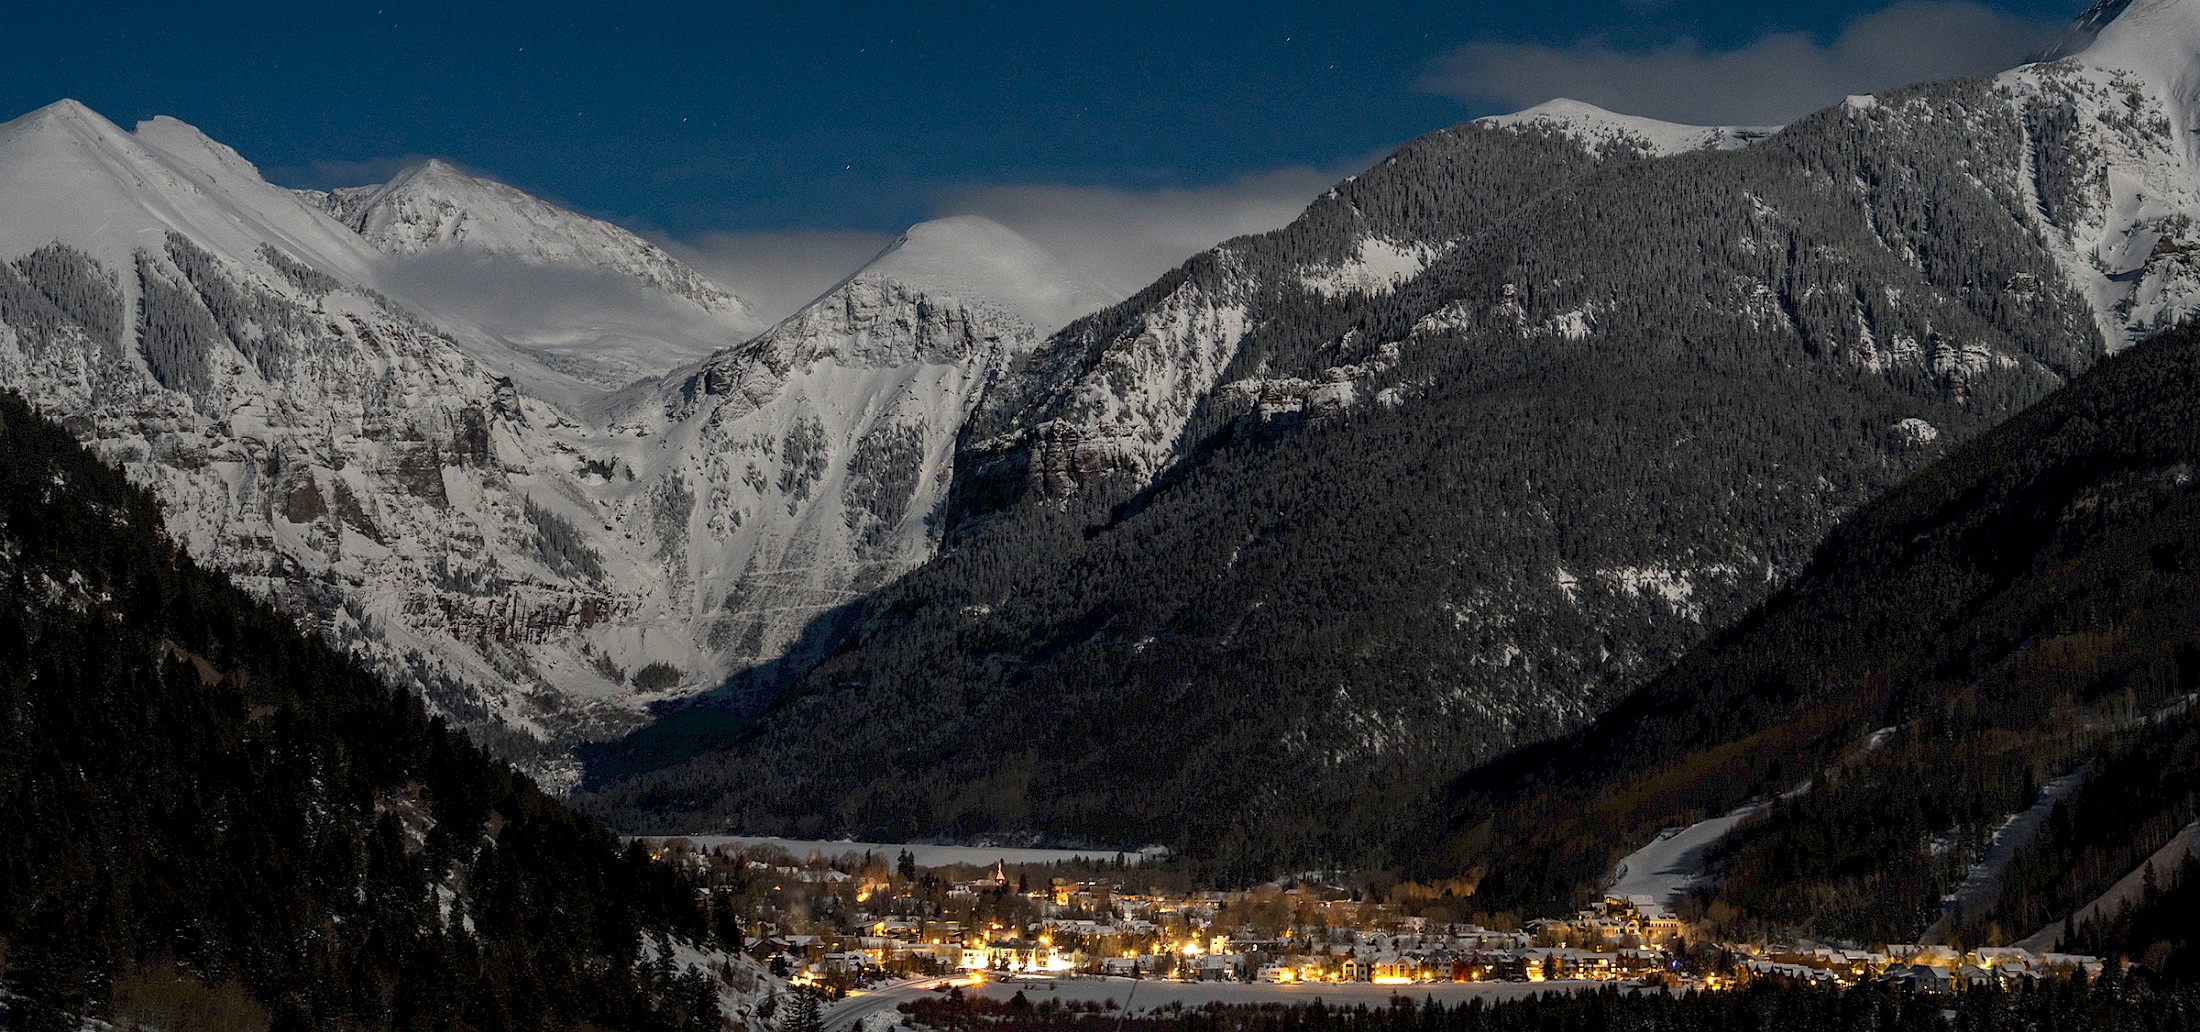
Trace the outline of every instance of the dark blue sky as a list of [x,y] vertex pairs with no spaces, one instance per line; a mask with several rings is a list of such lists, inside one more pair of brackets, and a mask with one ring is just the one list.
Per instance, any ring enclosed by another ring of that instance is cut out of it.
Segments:
[[[1474,72],[1432,84],[1432,69],[1515,56],[1548,68],[1535,45],[1618,57],[1742,51],[1773,33],[1802,32],[1838,59],[1842,29],[1888,0],[1788,4],[1627,0],[1568,3],[1199,2],[1091,5],[942,3],[661,4],[579,3],[59,3],[13,3],[0,39],[0,107],[7,117],[71,95],[124,125],[159,112],[192,122],[294,186],[372,181],[405,156],[440,155],[593,213],[686,236],[710,230],[837,227],[890,231],[933,213],[947,190],[998,184],[1060,184],[1145,189],[1210,185],[1285,166],[1332,168],[1436,127],[1517,104]],[[1992,10],[2050,25],[2083,6],[2070,0],[1992,0]]]

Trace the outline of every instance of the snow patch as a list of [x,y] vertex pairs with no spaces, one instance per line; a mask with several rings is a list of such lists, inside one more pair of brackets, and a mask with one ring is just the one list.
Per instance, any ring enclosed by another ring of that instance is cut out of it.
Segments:
[[1739,150],[1778,132],[1780,127],[1697,126],[1668,122],[1637,116],[1619,114],[1584,102],[1561,98],[1510,115],[1492,116],[1479,120],[1479,124],[1503,127],[1533,126],[1555,130],[1575,138],[1592,153],[1610,145],[1638,149],[1658,157],[1702,150]]
[[1693,575],[1687,571],[1663,565],[1642,567],[1617,567],[1597,571],[1598,576],[1610,584],[1620,593],[1630,598],[1650,596],[1660,599],[1677,614],[1693,621],[1701,618],[1701,606],[1694,601]]
[[980,302],[1006,309],[1046,336],[1077,319],[1123,299],[1123,294],[1072,268],[1063,256],[1052,253],[998,222],[978,216],[958,216],[922,223],[908,230],[860,273],[891,279],[947,301]]
[[1634,903],[1647,917],[1670,916],[1672,904],[1691,888],[1704,882],[1703,864],[1710,849],[1747,818],[1761,810],[1763,804],[1752,804],[1715,818],[1683,828],[1668,829],[1653,842],[1621,859],[1605,895]]
[[1921,418],[1911,417],[1899,421],[1893,425],[1892,431],[1905,442],[1913,446],[1920,446],[1932,444],[1940,438],[1940,431],[1931,423]]
[[1388,294],[1420,275],[1443,251],[1422,243],[1400,243],[1370,236],[1361,240],[1352,260],[1332,266],[1311,268],[1301,273],[1301,282],[1308,290],[1333,299],[1355,294],[1377,296]]

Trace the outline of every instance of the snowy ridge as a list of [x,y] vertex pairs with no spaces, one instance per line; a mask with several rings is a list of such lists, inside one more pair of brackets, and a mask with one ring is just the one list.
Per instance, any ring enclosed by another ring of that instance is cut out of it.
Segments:
[[[0,170],[15,202],[0,224],[0,378],[162,499],[178,542],[464,725],[517,731],[547,744],[528,766],[553,787],[571,783],[564,746],[639,727],[650,704],[712,688],[743,667],[771,659],[814,618],[931,554],[957,432],[980,396],[1039,337],[1010,292],[1048,274],[1016,253],[1007,288],[967,275],[948,298],[893,278],[929,272],[936,291],[952,270],[919,259],[944,252],[922,226],[880,264],[745,345],[723,303],[680,293],[701,279],[629,235],[439,166],[333,204],[394,253],[386,254],[304,195],[265,183],[247,161],[183,123],[159,118],[128,135],[81,105],[66,101],[0,127]],[[636,287],[581,296],[625,304],[594,324],[534,323],[422,283],[421,268],[453,280],[478,267],[493,287],[549,266],[568,285],[622,278]],[[1042,301],[1093,303],[1070,288]],[[504,735],[506,751],[527,758],[531,748]]]
[[[0,254],[19,255],[62,239],[110,267],[127,268],[137,250],[173,229],[223,253],[251,256],[261,242],[276,244],[295,259],[329,272],[371,280],[376,254],[370,246],[284,190],[265,183],[247,162],[176,121],[157,118],[130,135],[74,100],[63,100],[0,126],[0,181],[8,184],[10,204],[0,223]],[[266,264],[252,257],[250,264],[265,270]]]
[[[2191,229],[2200,212],[2200,140],[2194,128],[2200,115],[2200,4],[2187,0],[2108,0],[2088,12],[2052,52],[2059,59],[2018,68],[1998,80],[2020,109],[2035,115],[2075,116],[2069,153],[2089,160],[2089,168],[2026,169],[2033,202],[2032,215],[2064,269],[2092,300],[2104,335],[2115,349],[2200,310],[2200,267],[2186,257],[2200,241]],[[2040,116],[2029,120],[2034,134],[2050,131]]]
[[982,303],[1005,309],[1043,336],[1120,299],[1113,292],[1071,269],[1061,259],[997,222],[976,216],[957,216],[923,223],[911,228],[858,275],[893,281],[943,300]]
[[382,185],[327,192],[300,191],[301,197],[335,217],[383,254],[383,286],[454,331],[478,358],[518,381],[528,391],[577,411],[600,391],[650,379],[746,339],[762,328],[745,303],[627,230],[555,207],[502,184],[467,174],[440,161],[428,161]]
[[753,322],[746,304],[656,247],[622,228],[560,209],[503,184],[467,174],[440,160],[431,160],[406,171],[385,184],[306,194],[384,253],[403,256],[464,249],[516,258],[534,264],[616,270],[663,292],[689,300],[705,310]]
[[1617,113],[1580,101],[1561,98],[1509,115],[1493,116],[1478,120],[1483,124],[1505,127],[1533,126],[1550,129],[1570,135],[1592,152],[1611,146],[1638,149],[1656,158],[1706,149],[1727,150],[1740,149],[1777,132],[1780,127],[1694,126]]

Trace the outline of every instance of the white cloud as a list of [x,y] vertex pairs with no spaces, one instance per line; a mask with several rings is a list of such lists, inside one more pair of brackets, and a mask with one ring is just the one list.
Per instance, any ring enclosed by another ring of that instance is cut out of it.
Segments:
[[1138,190],[1110,187],[1053,185],[973,185],[948,190],[939,205],[939,215],[979,215],[1002,223],[1122,296],[1129,296],[1195,254],[1231,238],[1276,229],[1292,221],[1319,195],[1345,176],[1365,168],[1377,159],[1367,158],[1329,169],[1294,167],[1247,176],[1228,183],[1208,187]]
[[[967,215],[987,217],[1014,230],[1093,283],[1126,298],[1197,253],[1233,237],[1279,228],[1297,217],[1322,191],[1379,159],[1370,155],[1326,169],[1295,167],[1251,175],[1214,186],[1148,189],[1050,184],[969,184],[941,190],[931,214],[934,218]],[[751,303],[759,314],[775,322],[839,283],[893,242],[894,235],[846,230],[788,230],[755,232],[712,232],[677,238],[651,233],[662,246]]]
[[769,231],[712,231],[681,238],[649,234],[659,245],[749,303],[755,313],[769,323],[780,320],[833,287],[873,259],[896,238],[891,234],[850,230],[797,230]]
[[1697,124],[1779,125],[1850,95],[1957,76],[1997,73],[2022,63],[2056,37],[2064,25],[2020,17],[1969,2],[1907,0],[1850,22],[1835,39],[1823,43],[1803,33],[1770,34],[1733,50],[1714,50],[1687,39],[1649,50],[1622,50],[1594,37],[1563,47],[1493,43],[1473,43],[1440,58],[1419,84],[1423,89],[1471,103],[1515,111],[1562,95],[1626,113]]
[[409,154],[354,161],[317,161],[304,165],[263,169],[262,174],[269,181],[296,188],[327,190],[385,183],[404,171],[430,160],[428,155]]

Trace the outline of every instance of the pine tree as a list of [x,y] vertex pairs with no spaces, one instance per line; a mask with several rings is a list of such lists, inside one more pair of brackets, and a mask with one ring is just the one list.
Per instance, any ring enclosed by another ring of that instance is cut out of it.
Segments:
[[795,989],[792,1009],[780,1027],[780,1032],[823,1032],[824,1024],[822,1016],[823,1000],[821,994],[807,986]]

